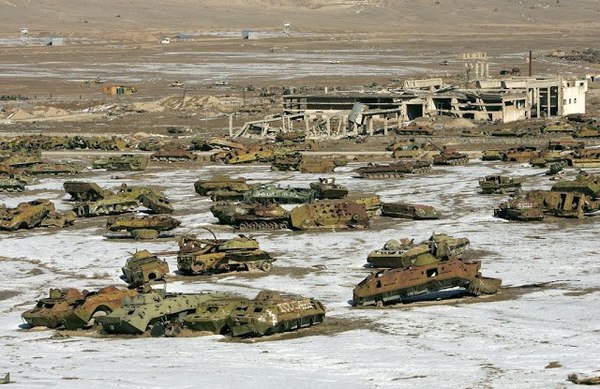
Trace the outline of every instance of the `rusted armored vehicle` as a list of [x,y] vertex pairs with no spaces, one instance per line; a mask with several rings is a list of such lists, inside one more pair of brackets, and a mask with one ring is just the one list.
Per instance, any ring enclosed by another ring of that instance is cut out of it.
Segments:
[[27,153],[20,152],[12,154],[5,156],[0,162],[1,165],[14,168],[21,168],[43,163],[41,156],[41,152],[37,151],[25,152]]
[[230,151],[225,154],[223,158],[223,162],[227,164],[237,164],[257,162],[272,162],[274,158],[275,153],[272,147],[266,146],[254,146],[247,149],[235,149]]
[[538,200],[534,201],[528,196],[521,195],[507,201],[499,204],[498,208],[494,209],[494,216],[508,220],[527,221],[535,221],[542,220],[544,217],[543,209],[537,205],[539,204]]
[[175,149],[170,150],[163,150],[157,151],[150,155],[150,159],[155,161],[178,162],[193,162],[197,160],[198,156],[192,152],[185,150]]
[[461,153],[451,149],[444,147],[439,155],[435,155],[433,158],[433,165],[449,165],[451,166],[468,164],[469,158],[467,154]]
[[579,127],[573,134],[573,138],[585,139],[588,138],[596,138],[600,137],[600,126],[582,125],[584,126]]
[[137,287],[155,281],[163,280],[165,275],[169,273],[169,267],[167,262],[147,250],[143,250],[135,253],[128,259],[122,269],[124,281],[132,287]]
[[25,190],[25,188],[26,182],[18,179],[16,178],[4,178],[0,177],[0,192],[20,192],[24,190]]
[[16,174],[33,176],[56,175],[75,175],[81,173],[82,167],[76,164],[72,163],[40,163],[37,164],[20,168],[15,168],[14,173]]
[[241,229],[285,229],[290,228],[290,213],[279,205],[274,203],[268,204],[225,203],[218,203],[210,207],[211,211],[221,224],[232,225]]
[[208,139],[204,139],[196,138],[192,139],[191,145],[193,150],[207,151],[215,149],[227,150],[242,149],[246,147],[242,144],[223,137],[213,137]]
[[142,205],[147,208],[150,212],[157,213],[173,213],[173,208],[168,200],[160,191],[149,187],[141,186],[128,186],[124,184],[117,188],[115,192],[109,190],[105,190],[92,183],[78,182],[67,182],[64,185],[66,191],[71,194],[73,199],[84,198],[91,199],[86,201],[78,203],[73,209],[77,216],[84,217],[91,217],[95,216],[126,213],[135,210]]
[[229,333],[233,336],[240,337],[262,336],[295,330],[317,324],[322,323],[327,309],[317,300],[303,297],[283,295],[275,291],[261,291],[254,300],[250,300],[246,310],[241,305],[233,311],[226,325],[227,329],[221,329],[220,333]]
[[355,196],[355,195],[347,197],[346,199],[364,207],[369,217],[373,217],[377,215],[381,209],[382,203],[379,195],[373,194],[367,194],[363,195]]
[[574,192],[585,194],[595,199],[600,198],[600,174],[580,173],[574,181],[562,180],[556,183],[552,187],[551,191]]
[[344,186],[335,183],[335,178],[319,178],[319,182],[310,183],[310,188],[316,192],[316,198],[321,199],[342,199],[348,195],[348,189]]
[[501,286],[501,279],[483,277],[480,273],[481,261],[467,261],[454,256],[443,258],[433,255],[419,255],[409,266],[393,268],[370,274],[353,289],[353,306],[382,305],[401,302],[410,297],[451,288],[459,287],[474,295],[487,294],[495,294]]
[[501,203],[498,208],[494,210],[494,216],[510,220],[517,220],[526,221],[543,219],[545,215],[560,217],[575,218],[582,218],[587,215],[592,215],[600,211],[600,202],[585,194],[576,192],[534,190],[522,193],[509,201]]
[[431,169],[431,162],[423,160],[405,160],[391,164],[375,164],[369,163],[366,167],[362,167],[355,170],[360,178],[374,178],[378,179],[383,178],[396,178],[403,177],[407,174],[419,174],[429,172]]
[[66,181],[63,185],[66,192],[71,196],[70,200],[75,201],[81,202],[88,201],[96,201],[112,195],[112,193],[110,190],[102,189],[98,184],[91,182],[70,181]]
[[395,129],[395,132],[400,135],[414,135],[429,136],[433,135],[434,131],[432,127],[426,124],[422,124],[413,122],[405,126],[400,127]]
[[383,203],[381,209],[382,216],[385,216],[397,218],[406,218],[416,220],[440,219],[440,214],[433,206],[421,204],[412,204],[401,202],[397,203]]
[[266,204],[270,203],[287,204],[299,204],[311,202],[316,199],[316,191],[309,188],[294,188],[290,187],[286,188],[270,184],[265,185],[259,185],[255,186],[249,191],[244,194],[244,201],[248,203],[257,203]]
[[516,162],[521,163],[528,162],[533,159],[539,157],[539,151],[536,147],[532,146],[518,146],[520,147],[511,148],[505,151],[502,156],[502,161],[507,162]]
[[195,192],[202,196],[210,196],[215,201],[236,201],[243,200],[244,193],[252,189],[252,186],[246,182],[246,179],[242,178],[232,178],[222,175],[218,175],[206,180],[200,179],[194,183]]
[[549,165],[548,169],[545,173],[545,175],[551,176],[555,176],[556,177],[550,179],[556,179],[560,174],[564,173],[563,170],[567,165],[567,161],[563,161],[559,162],[556,162]]
[[161,232],[174,229],[180,225],[180,221],[168,215],[145,215],[141,216],[135,215],[124,215],[107,218],[107,227],[110,231],[119,232],[126,232],[126,235],[110,235],[109,238],[130,237],[134,239],[155,239],[159,237]]
[[93,162],[93,169],[105,169],[109,171],[143,171],[147,167],[148,159],[145,155],[139,154],[123,154],[119,156],[113,156],[99,159]]
[[600,149],[584,149],[582,150],[576,150],[567,160],[569,165],[574,167],[581,168],[596,168],[600,167]]
[[150,327],[156,326],[164,328],[164,324],[172,319],[184,316],[195,311],[198,306],[207,301],[217,299],[226,298],[228,295],[212,293],[192,294],[168,294],[163,290],[159,289],[145,293],[141,293],[133,297],[123,299],[121,308],[115,310],[106,316],[97,318],[96,321],[101,324],[104,332],[120,334],[142,334]]
[[182,324],[189,329],[196,331],[208,331],[216,334],[227,335],[231,333],[231,329],[228,325],[231,315],[235,312],[248,307],[251,302],[251,299],[240,297],[232,297],[230,298],[218,299],[205,302],[198,307],[195,312],[187,315],[182,319]]
[[216,239],[213,233],[213,239],[198,239],[193,235],[189,235],[182,237],[179,241],[179,250],[177,257],[178,269],[186,274],[199,274],[246,270],[251,271],[260,270],[266,272],[271,272],[273,259],[269,253],[259,249],[259,244],[254,238],[241,235],[235,238],[229,239]]
[[486,161],[498,161],[502,160],[503,153],[501,150],[497,149],[488,149],[483,151],[481,160]]
[[34,201],[20,203],[16,208],[10,208],[0,205],[0,230],[5,230],[12,231],[20,229],[27,229],[37,227],[56,227],[61,228],[73,224],[75,217],[72,211],[60,213],[56,211],[53,203],[48,200],[43,199],[33,200]]
[[479,185],[483,194],[497,194],[512,193],[520,191],[523,179],[519,178],[515,178],[503,175],[489,175],[479,179]]
[[78,304],[64,317],[63,324],[66,330],[73,330],[93,325],[97,317],[102,317],[121,307],[123,299],[126,297],[130,298],[137,295],[138,291],[134,289],[122,289],[110,286],[86,294],[84,300],[79,300],[74,304]]
[[408,158],[409,159],[417,159],[424,153],[421,149],[421,145],[417,143],[412,140],[406,141],[402,140],[390,144],[386,146],[386,150],[392,152],[393,158],[398,159]]
[[302,153],[298,152],[293,152],[280,155],[275,155],[270,169],[277,171],[298,171],[303,161]]
[[299,171],[302,173],[310,173],[315,174],[330,173],[334,171],[336,167],[343,166],[347,165],[348,161],[346,159],[338,158],[309,158],[303,158],[303,160],[299,167]]
[[303,230],[322,229],[337,229],[364,228],[368,226],[369,218],[365,207],[351,200],[321,200],[299,206],[293,209],[290,213],[291,226],[295,229]]
[[49,297],[45,298],[39,300],[34,308],[23,313],[22,317],[31,327],[44,326],[50,328],[55,328],[61,326],[66,316],[72,312],[74,306],[78,305],[78,302],[84,300],[88,292],[79,290],[74,288],[66,289],[50,289],[49,293]]

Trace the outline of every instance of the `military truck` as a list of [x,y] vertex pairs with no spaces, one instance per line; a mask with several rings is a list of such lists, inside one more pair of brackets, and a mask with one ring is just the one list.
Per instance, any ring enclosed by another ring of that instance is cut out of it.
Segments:
[[360,178],[378,179],[393,178],[399,178],[403,177],[407,174],[419,174],[429,172],[431,169],[431,162],[423,160],[404,160],[391,164],[377,164],[369,163],[367,166],[356,169],[355,171]]
[[245,270],[248,271],[255,271],[260,270],[266,272],[272,271],[272,262],[276,260],[268,253],[259,249],[259,244],[254,238],[243,235],[230,239],[216,239],[213,233],[213,239],[198,239],[193,235],[186,235],[179,240],[179,250],[177,256],[178,269],[185,274],[199,274],[224,272]]
[[105,169],[109,171],[143,171],[147,167],[148,159],[145,155],[139,154],[123,154],[119,156],[112,156],[99,159],[93,162],[93,169]]
[[245,310],[243,304],[233,311],[225,327],[219,332],[238,337],[263,336],[295,330],[317,324],[322,323],[327,309],[318,300],[303,297],[283,295],[275,291],[260,291],[256,298],[248,303]]
[[[187,314],[195,312],[196,308],[205,302],[210,300],[226,298],[228,295],[213,293],[189,294],[179,294],[167,293],[161,289],[157,289],[146,293],[141,293],[133,297],[123,299],[121,308],[115,310],[106,316],[97,318],[96,321],[101,325],[104,332],[118,334],[142,334],[150,327],[163,327],[163,333],[164,335],[164,325],[171,320],[177,318],[182,318]],[[162,335],[159,331],[154,331],[158,335]]]
[[180,221],[168,215],[145,215],[141,216],[135,215],[120,215],[122,216],[108,217],[106,226],[110,231],[119,232],[124,232],[127,234],[109,235],[108,238],[115,238],[130,237],[134,239],[155,239],[159,237],[162,232],[174,229],[180,225]]
[[479,185],[483,194],[497,194],[512,193],[520,191],[523,179],[519,178],[513,178],[508,176],[502,175],[487,175],[479,180]]
[[4,205],[0,205],[0,230],[5,230],[12,231],[20,229],[27,229],[37,227],[55,227],[62,228],[68,225],[72,225],[75,218],[74,212],[63,212],[61,213],[56,211],[53,203],[45,199],[38,199],[32,201],[20,203],[16,208],[8,208]]
[[290,216],[289,212],[277,204],[257,204],[235,203],[218,203],[210,207],[211,211],[221,224],[232,225],[241,229],[286,229],[290,227]]
[[383,202],[381,209],[382,216],[385,216],[397,218],[406,218],[416,220],[440,219],[440,214],[433,206],[421,204],[411,204],[402,202],[394,203],[387,203]]
[[169,273],[169,267],[167,262],[147,250],[143,250],[135,253],[129,258],[127,260],[125,266],[122,267],[124,281],[131,286],[134,287],[142,286],[144,284],[156,281],[163,280],[165,275]]

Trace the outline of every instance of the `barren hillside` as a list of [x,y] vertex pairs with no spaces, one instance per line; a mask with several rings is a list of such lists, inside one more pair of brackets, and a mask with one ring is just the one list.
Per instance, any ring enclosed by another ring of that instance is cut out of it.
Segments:
[[439,33],[445,31],[460,32],[465,31],[496,32],[527,31],[533,29],[544,31],[563,30],[565,34],[574,34],[595,29],[600,25],[600,0],[546,0],[496,0],[492,1],[470,0],[294,0],[235,0],[225,1],[166,0],[151,2],[144,0],[116,0],[111,1],[89,0],[0,0],[0,11],[3,21],[0,32],[4,36],[17,34],[19,27],[28,27],[33,34],[62,34],[67,36],[96,37],[103,36],[142,39],[147,35],[159,32],[190,32],[208,30],[238,30],[243,28],[279,30],[284,21],[290,22],[294,31],[345,31],[382,32],[413,31],[417,33]]

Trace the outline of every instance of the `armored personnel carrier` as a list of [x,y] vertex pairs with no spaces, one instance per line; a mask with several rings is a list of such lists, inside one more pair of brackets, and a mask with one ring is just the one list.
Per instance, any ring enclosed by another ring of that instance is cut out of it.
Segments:
[[449,165],[451,166],[468,164],[469,158],[467,154],[456,152],[458,151],[447,149],[449,148],[444,148],[439,155],[434,156],[433,161],[433,165]]
[[0,177],[0,192],[20,192],[24,190],[25,190],[25,188],[26,182],[23,181],[16,178],[4,178]]
[[42,326],[50,328],[55,328],[61,326],[66,316],[73,311],[73,305],[78,305],[78,302],[84,300],[88,292],[79,290],[74,288],[66,289],[50,289],[49,293],[49,297],[39,300],[34,308],[26,311],[21,316],[31,327]]
[[92,319],[107,315],[111,312],[121,307],[123,299],[127,297],[131,298],[137,295],[138,291],[134,289],[122,289],[110,286],[100,289],[95,292],[88,292],[83,300],[78,300],[74,305],[73,309],[67,314],[63,320],[64,327],[68,330],[83,328],[92,324]]
[[600,198],[600,175],[596,174],[583,173],[578,175],[574,181],[561,180],[553,185],[551,190],[553,191],[572,192],[581,193],[589,196],[595,199]]
[[421,145],[413,140],[402,140],[390,144],[386,146],[386,150],[393,152],[393,157],[396,159],[408,158],[413,159],[419,158],[422,153],[421,149]]
[[210,196],[215,201],[236,201],[243,200],[244,193],[251,190],[252,186],[248,184],[244,178],[240,178],[234,179],[227,176],[217,175],[210,179],[204,180],[200,179],[194,183],[196,193],[202,196]]
[[435,259],[442,260],[461,257],[470,242],[467,238],[454,238],[445,234],[434,234],[426,241],[416,244],[411,240],[405,238],[398,241],[393,239],[386,242],[383,248],[378,250],[372,251],[367,258],[367,263],[372,267],[395,268],[400,267],[404,268],[419,263],[431,262]]
[[501,150],[497,149],[489,149],[483,151],[481,159],[484,161],[498,161],[502,160],[503,153]]
[[197,160],[198,156],[190,151],[184,150],[175,149],[173,150],[165,150],[157,151],[150,155],[150,159],[157,161],[176,162],[192,162]]
[[0,162],[1,165],[14,168],[20,168],[30,166],[37,164],[41,164],[43,162],[41,158],[41,152],[37,151],[31,151],[33,152],[21,153],[15,153],[4,157]]
[[496,194],[513,193],[521,190],[523,179],[519,178],[513,178],[508,176],[500,175],[488,175],[483,178],[479,179],[479,185],[483,194]]
[[377,215],[381,209],[382,205],[381,199],[378,195],[374,194],[366,194],[362,195],[356,196],[355,195],[347,197],[346,199],[364,207],[369,217],[373,217]]
[[316,198],[321,199],[341,199],[347,196],[349,190],[344,186],[335,183],[335,178],[319,178],[319,181],[314,183],[310,183],[310,188],[315,191]]
[[250,301],[246,309],[235,309],[228,320],[227,329],[222,329],[220,333],[226,333],[230,330],[232,336],[240,337],[261,336],[290,331],[314,325],[323,322],[326,311],[324,306],[318,300],[295,296],[286,296],[274,291],[261,291],[254,300]]
[[303,161],[302,153],[295,151],[297,152],[293,152],[280,155],[275,155],[270,169],[277,171],[298,171]]
[[96,201],[104,198],[113,194],[110,190],[102,189],[98,184],[91,182],[70,181],[66,181],[63,185],[66,192],[71,196],[70,200],[75,201],[81,202],[88,201]]
[[214,239],[198,239],[192,235],[184,236],[179,242],[179,251],[177,257],[178,269],[186,274],[197,274],[223,272],[244,270],[248,271],[261,270],[265,272],[271,272],[273,259],[269,253],[259,249],[259,244],[254,238],[241,235],[232,239],[216,239],[213,234]]
[[318,229],[335,229],[364,228],[368,226],[369,220],[365,207],[351,200],[321,200],[299,206],[293,209],[290,213],[291,226],[295,229],[305,230]]
[[274,185],[259,185],[244,194],[244,201],[248,203],[257,203],[266,204],[270,203],[287,204],[299,204],[311,202],[316,199],[317,194],[315,190],[308,188],[294,188],[290,187],[286,188]]
[[96,321],[102,325],[102,330],[108,333],[125,334],[141,334],[151,327],[158,324],[163,324],[175,318],[184,316],[195,311],[198,306],[205,302],[216,299],[226,298],[228,295],[212,293],[192,294],[168,294],[163,290],[153,290],[147,293],[141,293],[133,297],[123,299],[121,308],[115,310],[107,316],[97,318]]
[[169,267],[167,262],[161,259],[147,250],[143,250],[135,253],[127,260],[125,266],[122,267],[123,277],[126,283],[133,287],[137,287],[147,283],[164,279],[164,276],[169,273]]
[[182,320],[182,324],[186,327],[195,331],[208,331],[217,334],[227,335],[231,333],[231,329],[228,325],[231,315],[235,312],[243,309],[247,309],[252,300],[240,297],[232,297],[221,299],[208,301],[200,305],[195,312],[187,315]]
[[588,195],[576,192],[534,190],[522,193],[509,201],[501,203],[498,208],[494,210],[494,216],[510,220],[520,220],[524,221],[533,220],[541,220],[546,215],[558,217],[577,218],[582,218],[585,216],[597,214],[600,210],[600,200],[597,200]]
[[419,160],[404,160],[399,162],[385,165],[369,163],[366,167],[362,167],[355,170],[360,178],[373,178],[377,179],[386,178],[398,178],[403,177],[407,174],[417,174],[429,172],[431,169],[431,164],[429,161]]
[[382,216],[385,216],[397,218],[406,218],[415,220],[440,219],[440,214],[433,206],[421,204],[411,204],[400,202],[396,203],[383,203],[381,209]]
[[289,212],[277,204],[256,204],[234,203],[218,203],[210,207],[211,211],[221,224],[226,224],[235,226],[241,229],[286,229],[290,227],[290,216]]
[[109,171],[143,171],[147,167],[148,159],[145,155],[139,154],[123,154],[119,156],[113,156],[99,159],[93,162],[93,169],[105,169]]
[[237,164],[257,162],[269,162],[273,161],[275,153],[271,147],[265,146],[254,146],[247,149],[235,149],[228,152],[223,156],[223,162],[227,164]]
[[7,230],[12,231],[20,229],[25,229],[37,227],[56,227],[61,228],[74,223],[75,215],[71,212],[66,212],[60,213],[56,211],[53,203],[48,200],[43,199],[33,200],[34,201],[20,203],[16,208],[10,208],[0,205],[0,230]]
[[120,235],[110,235],[109,238],[124,237],[131,237],[134,239],[155,239],[159,237],[161,232],[171,230],[179,226],[182,222],[168,215],[146,215],[142,216],[132,215],[123,215],[121,216],[111,217],[107,219],[107,227],[110,231],[121,232],[126,232],[126,236]]
[[498,208],[494,209],[494,216],[508,220],[527,221],[533,221],[542,220],[544,217],[543,209],[539,205],[539,201],[536,199],[532,199],[530,195],[521,195],[507,201],[499,204]]
[[28,175],[33,176],[56,175],[75,175],[81,173],[82,167],[76,164],[72,163],[40,163],[33,165],[16,169],[15,170],[15,174]]

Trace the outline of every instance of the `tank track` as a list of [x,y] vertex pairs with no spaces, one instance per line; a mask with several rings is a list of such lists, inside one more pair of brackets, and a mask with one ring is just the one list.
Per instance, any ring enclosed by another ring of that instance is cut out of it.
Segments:
[[103,205],[96,207],[92,212],[90,205],[86,204],[79,205],[73,209],[77,216],[87,216],[106,215],[124,213],[128,212],[138,207],[138,203],[134,204],[111,204]]
[[361,177],[371,179],[376,179],[395,178],[401,178],[405,176],[405,174],[397,172],[382,172],[380,173],[365,173],[361,174]]
[[281,222],[273,221],[268,222],[266,221],[253,221],[251,222],[242,222],[234,227],[237,229],[244,230],[262,230],[271,229],[275,230],[280,229],[289,229],[291,224],[287,221],[279,221]]
[[0,187],[0,192],[21,192],[25,189],[23,187],[17,186],[12,186],[8,187],[8,186],[6,187]]

